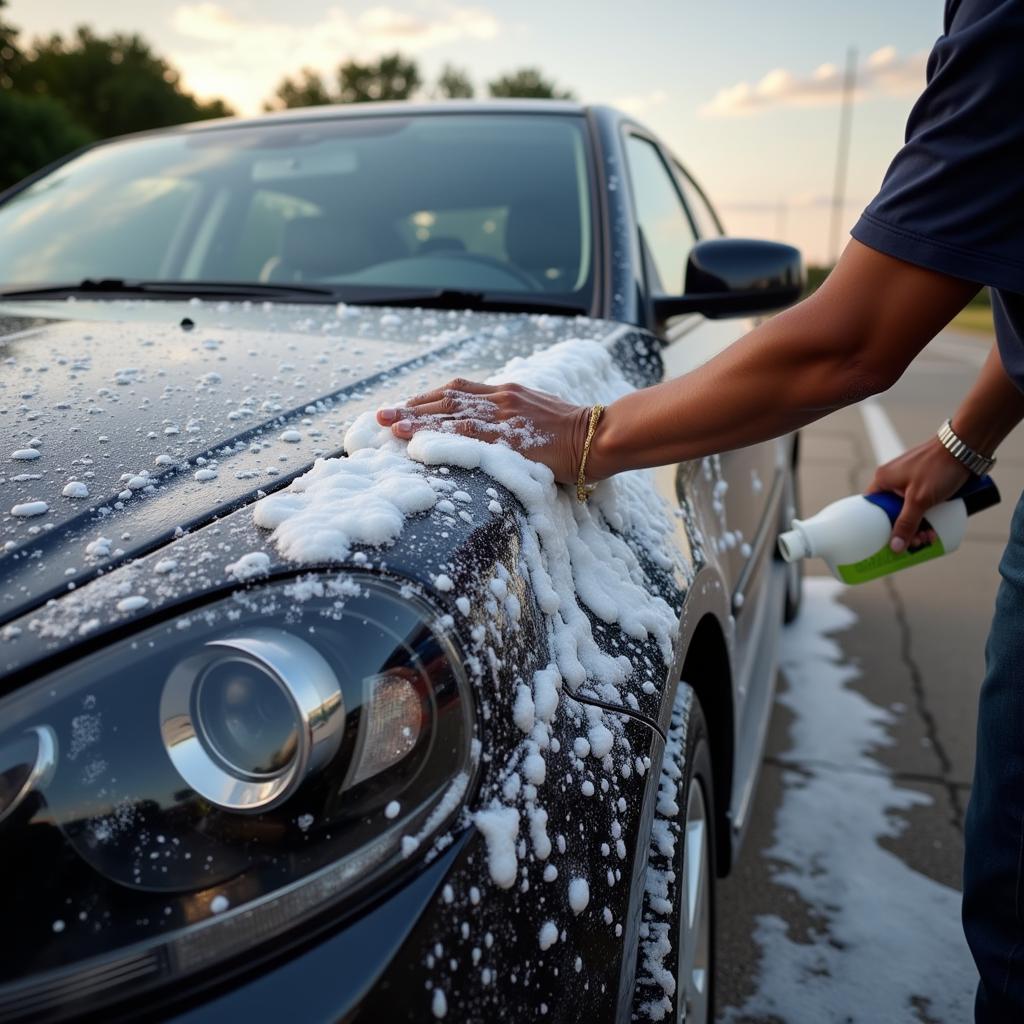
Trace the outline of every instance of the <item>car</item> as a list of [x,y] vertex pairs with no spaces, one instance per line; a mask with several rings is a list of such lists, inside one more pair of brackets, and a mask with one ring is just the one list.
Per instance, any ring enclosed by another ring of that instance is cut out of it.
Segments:
[[759,316],[796,300],[804,282],[799,252],[780,243],[730,238],[695,180],[655,136],[623,113],[562,101],[331,106],[167,129],[92,145],[0,195],[0,328],[4,454],[0,615],[0,858],[6,955],[0,973],[0,1020],[515,1020],[713,1019],[715,883],[734,863],[750,813],[772,700],[780,626],[798,610],[800,575],[775,557],[775,538],[796,512],[797,436],[685,464],[625,474],[600,484],[586,502],[508,446],[429,430],[405,446],[374,422],[374,410],[453,377],[535,385],[590,404],[687,371],[731,343]]

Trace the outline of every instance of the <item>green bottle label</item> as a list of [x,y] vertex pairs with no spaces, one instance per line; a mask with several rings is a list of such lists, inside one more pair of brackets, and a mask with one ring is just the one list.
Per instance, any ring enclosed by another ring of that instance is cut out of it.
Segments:
[[869,581],[941,556],[945,551],[940,538],[919,548],[898,553],[892,551],[888,544],[874,554],[857,563],[835,566],[840,577],[846,584],[856,584]]

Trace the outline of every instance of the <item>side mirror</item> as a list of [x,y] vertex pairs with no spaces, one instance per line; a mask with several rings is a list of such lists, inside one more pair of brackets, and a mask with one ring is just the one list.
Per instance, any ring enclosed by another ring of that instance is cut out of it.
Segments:
[[805,275],[800,251],[791,246],[770,241],[732,238],[715,238],[698,242],[690,252],[686,269],[684,294],[680,296],[655,296],[653,301],[656,318],[661,321],[680,314],[695,312],[714,318],[766,312],[783,308],[797,300],[805,286]]

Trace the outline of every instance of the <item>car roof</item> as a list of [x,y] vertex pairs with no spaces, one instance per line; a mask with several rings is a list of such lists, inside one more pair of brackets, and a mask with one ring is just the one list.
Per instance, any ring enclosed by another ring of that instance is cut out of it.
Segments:
[[491,99],[487,100],[444,100],[424,102],[402,101],[333,104],[293,108],[265,113],[254,117],[232,117],[192,122],[157,131],[203,131],[211,128],[265,126],[281,122],[331,120],[378,116],[411,116],[437,114],[515,114],[582,115],[592,108],[577,101],[537,99]]

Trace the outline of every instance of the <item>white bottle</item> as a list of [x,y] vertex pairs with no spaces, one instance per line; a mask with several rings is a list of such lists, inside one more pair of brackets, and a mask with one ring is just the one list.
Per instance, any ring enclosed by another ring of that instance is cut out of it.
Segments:
[[963,540],[968,516],[998,503],[1000,496],[994,482],[987,476],[971,481],[952,498],[926,511],[922,529],[931,529],[938,536],[935,541],[896,554],[889,546],[892,528],[902,508],[902,498],[890,492],[849,496],[829,505],[807,520],[794,519],[790,530],[780,535],[778,543],[784,561],[792,562],[804,557],[823,557],[836,579],[849,584],[865,582],[954,551]]

